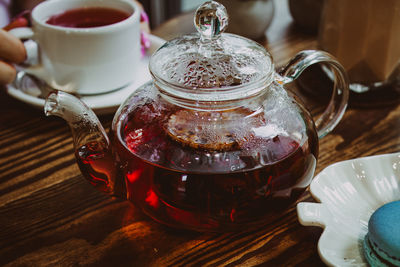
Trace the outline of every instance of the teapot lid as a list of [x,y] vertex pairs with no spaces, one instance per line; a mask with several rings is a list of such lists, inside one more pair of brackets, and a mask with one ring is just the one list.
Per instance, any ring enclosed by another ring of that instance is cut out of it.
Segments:
[[172,85],[182,88],[194,90],[223,88],[241,85],[245,86],[260,82],[268,82],[272,81],[274,67],[272,61],[270,54],[266,51],[264,47],[249,39],[233,34],[223,33],[226,29],[228,25],[228,17],[226,9],[222,4],[214,1],[208,1],[203,4],[197,9],[195,14],[194,23],[198,33],[189,34],[169,41],[162,46],[150,59],[150,72],[156,80],[160,81],[167,86]]

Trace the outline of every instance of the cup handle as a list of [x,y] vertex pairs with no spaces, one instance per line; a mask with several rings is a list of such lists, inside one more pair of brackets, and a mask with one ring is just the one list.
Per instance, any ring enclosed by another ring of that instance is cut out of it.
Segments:
[[30,66],[33,65],[37,65],[38,63],[38,44],[34,41],[31,39],[34,37],[34,33],[32,29],[28,27],[18,27],[20,28],[15,28],[8,31],[8,32],[21,40],[27,40],[23,42],[25,47],[27,57],[24,63],[25,64]]
[[349,84],[346,72],[340,63],[330,54],[322,51],[314,50],[306,50],[300,52],[292,58],[289,62],[279,73],[281,75],[283,84],[290,83],[300,76],[300,75],[308,66],[318,63],[323,63],[331,68],[334,76],[334,86],[332,95],[329,104],[321,116],[314,122],[317,130],[318,136],[320,139],[333,130],[343,116],[347,106],[349,95]]
[[8,31],[10,33],[16,37],[20,39],[32,39],[34,35],[34,34],[33,30],[29,27],[16,27],[18,28],[14,28]]
[[[19,27],[9,30],[8,32],[18,38],[23,42],[26,52],[26,58],[24,62],[20,65],[16,65],[17,73],[16,78],[13,82],[14,86],[15,86],[21,90],[35,96],[39,96],[43,94],[42,90],[43,86],[42,84],[46,81],[48,76],[45,71],[43,67],[40,63],[39,56],[39,47],[38,43],[33,40],[35,34],[31,27]],[[32,83],[38,88],[32,87],[31,83],[24,82],[27,76]]]

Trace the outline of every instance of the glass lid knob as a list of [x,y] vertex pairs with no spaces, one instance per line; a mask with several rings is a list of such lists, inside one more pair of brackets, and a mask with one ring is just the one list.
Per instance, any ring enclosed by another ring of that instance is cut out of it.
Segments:
[[196,11],[194,21],[195,26],[197,30],[200,34],[203,41],[215,39],[219,37],[221,33],[225,31],[228,25],[228,16],[226,8],[221,4],[215,1],[207,1],[200,6]]

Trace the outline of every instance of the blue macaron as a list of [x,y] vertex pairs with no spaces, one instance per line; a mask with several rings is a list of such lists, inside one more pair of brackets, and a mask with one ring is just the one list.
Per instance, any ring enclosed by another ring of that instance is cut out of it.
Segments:
[[365,257],[371,267],[396,266],[400,266],[400,201],[395,201],[386,204],[377,209],[372,215],[368,224],[368,233],[365,238],[363,244]]

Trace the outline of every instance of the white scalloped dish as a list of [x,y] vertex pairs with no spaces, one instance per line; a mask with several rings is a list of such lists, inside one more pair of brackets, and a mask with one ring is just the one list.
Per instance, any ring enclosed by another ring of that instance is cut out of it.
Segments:
[[317,226],[325,228],[318,242],[318,251],[322,260],[329,266],[368,266],[363,256],[362,242],[368,230],[368,221],[373,212],[383,204],[400,199],[400,153],[396,153],[355,159],[336,163],[327,167],[315,177],[310,186],[311,193],[318,203],[312,203],[302,202],[297,205],[297,212],[300,223],[305,226]]

